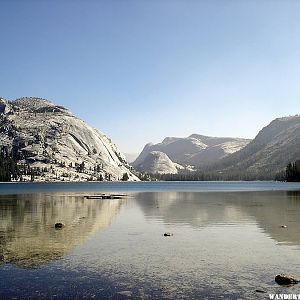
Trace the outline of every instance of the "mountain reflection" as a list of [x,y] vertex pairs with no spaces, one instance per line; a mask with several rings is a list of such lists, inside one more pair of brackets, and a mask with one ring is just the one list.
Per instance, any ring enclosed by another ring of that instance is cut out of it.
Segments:
[[[122,204],[122,200],[103,201],[87,199],[79,196],[70,195],[42,194],[0,196],[0,255],[4,256],[6,262],[12,263],[22,267],[34,267],[48,262],[52,260],[61,258],[75,247],[81,244],[90,236],[99,231],[109,226],[118,213]],[[66,226],[61,230],[55,230],[54,225],[57,222],[63,222]]]
[[[198,228],[212,226],[236,226],[244,224],[255,224],[274,240],[281,244],[296,245],[300,245],[300,236],[299,232],[300,224],[300,192],[270,191],[272,192],[224,192],[194,193],[184,192],[144,193],[139,193],[136,197],[136,201],[142,209],[146,218],[158,219],[163,221],[166,224],[185,224]],[[282,228],[281,225],[286,225],[288,228]]]

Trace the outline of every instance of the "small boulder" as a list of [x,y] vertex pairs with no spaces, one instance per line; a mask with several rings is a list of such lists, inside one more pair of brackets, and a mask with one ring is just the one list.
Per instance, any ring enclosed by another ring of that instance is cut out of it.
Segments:
[[300,282],[300,279],[292,275],[288,274],[280,274],[275,277],[276,284],[277,282],[280,285],[287,285],[296,284]]
[[173,234],[171,233],[164,233],[164,236],[167,237],[173,236]]
[[4,262],[5,258],[3,254],[1,254],[0,257],[0,262]]
[[287,228],[287,225],[282,225],[279,227],[283,228]]
[[65,225],[65,224],[61,222],[57,222],[56,224],[55,222],[55,229],[61,229],[66,226]]

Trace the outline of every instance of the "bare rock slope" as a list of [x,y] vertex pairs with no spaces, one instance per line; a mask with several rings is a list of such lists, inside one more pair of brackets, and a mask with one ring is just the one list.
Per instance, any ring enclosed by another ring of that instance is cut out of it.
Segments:
[[[185,166],[193,166],[198,167],[202,165],[217,161],[224,157],[241,149],[247,145],[250,141],[249,139],[220,137],[211,137],[195,134],[193,134],[186,138],[166,137],[161,143],[155,144],[150,143],[146,145],[141,153],[133,163],[133,166],[139,169],[141,165],[143,165],[148,154],[153,151],[159,151],[166,154],[172,162]],[[144,171],[151,171],[144,168]]]
[[138,171],[146,172],[154,174],[158,173],[159,174],[177,174],[179,169],[183,169],[183,167],[177,163],[173,163],[170,159],[165,153],[158,151],[153,151],[149,153],[148,153],[144,160],[141,164],[137,166]]
[[122,178],[126,172],[130,180],[139,180],[131,171],[131,168],[126,161],[125,157],[106,135],[88,125],[65,108],[57,105],[45,99],[24,97],[11,102],[0,97],[0,147],[1,151],[12,151],[21,164],[27,164],[41,171],[41,176],[37,179],[42,180],[85,180],[90,179],[117,180]]
[[245,147],[239,151],[221,160],[211,167],[211,170],[220,172],[243,173],[256,174],[265,178],[273,178],[276,173],[285,169],[288,163],[300,159],[300,116],[298,115],[293,116],[278,118],[274,120],[260,131],[253,141],[252,141]]

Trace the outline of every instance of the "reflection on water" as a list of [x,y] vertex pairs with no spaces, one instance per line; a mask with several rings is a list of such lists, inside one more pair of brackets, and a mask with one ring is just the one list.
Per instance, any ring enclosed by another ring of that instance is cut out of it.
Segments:
[[[264,230],[268,235],[279,243],[294,245],[300,245],[300,192],[277,192],[247,192],[239,193],[235,192],[221,193],[184,193],[180,192],[158,193],[139,193],[136,200],[147,218],[161,220],[166,224],[186,224],[196,228],[198,227],[217,226],[226,226],[242,224],[255,224],[260,228]],[[288,227],[282,229],[282,224]]]
[[174,193],[141,193],[137,198],[137,202],[142,208],[146,216],[150,218],[161,218],[165,224],[170,224],[177,223],[188,224],[194,227],[201,227],[219,224],[224,224],[241,222],[248,216],[243,213],[233,200],[232,197],[235,198],[235,194],[223,193]]
[[[283,272],[300,275],[300,194],[296,192],[275,191],[265,192],[134,192],[125,200],[98,200],[86,199],[78,194],[63,195],[47,193],[0,196],[0,254],[4,255],[6,263],[0,266],[0,299],[10,299],[16,297],[30,299],[47,299],[57,297],[61,299],[85,298],[107,299],[266,299],[266,294],[258,294],[255,290],[260,289],[270,293],[300,293],[300,286],[291,288],[280,287],[273,281],[276,274]],[[61,220],[67,226],[62,230],[54,230],[54,223]],[[173,237],[163,237],[164,232],[174,233]]]
[[[107,201],[108,202],[88,200],[82,197],[74,196],[66,196],[38,194],[29,195],[7,196],[0,197],[0,254],[4,255],[6,262],[10,262],[23,267],[30,267],[37,266],[51,260],[61,258],[75,247],[85,241],[88,237],[105,228],[109,225],[119,212],[121,204],[121,200]],[[53,225],[59,221],[65,223],[66,226],[61,230],[56,230]]]

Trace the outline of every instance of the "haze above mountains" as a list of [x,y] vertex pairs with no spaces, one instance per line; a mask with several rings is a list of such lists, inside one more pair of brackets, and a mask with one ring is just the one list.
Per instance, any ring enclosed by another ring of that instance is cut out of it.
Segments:
[[[138,180],[132,167],[128,164],[124,155],[106,135],[88,125],[65,108],[44,99],[24,97],[11,102],[0,97],[0,147],[2,156],[10,152],[18,159],[18,163],[42,170],[39,180],[43,181],[64,180],[74,181],[91,180],[121,180],[126,173],[126,180]],[[169,174],[201,172],[224,174],[250,174],[255,178],[269,179],[274,178],[275,174],[283,170],[289,162],[293,162],[300,158],[300,116],[294,116],[275,119],[270,124],[263,128],[253,140],[229,137],[211,137],[198,134],[192,134],[187,137],[166,137],[161,143],[155,144],[148,143],[132,164],[135,169],[142,172],[156,174]],[[133,133],[128,132],[128,138]]]

